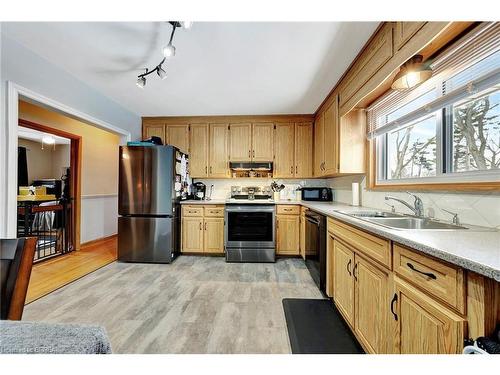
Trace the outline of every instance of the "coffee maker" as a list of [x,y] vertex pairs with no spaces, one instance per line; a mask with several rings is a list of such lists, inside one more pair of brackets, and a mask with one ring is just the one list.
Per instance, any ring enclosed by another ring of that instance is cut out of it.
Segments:
[[206,195],[206,186],[204,183],[200,182],[196,182],[194,183],[193,184],[193,199],[198,200],[204,200]]

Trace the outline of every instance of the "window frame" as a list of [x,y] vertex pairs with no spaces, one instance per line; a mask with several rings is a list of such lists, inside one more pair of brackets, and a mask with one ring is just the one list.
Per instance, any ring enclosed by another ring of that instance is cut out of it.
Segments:
[[[369,166],[368,171],[368,185],[370,189],[377,190],[411,189],[416,190],[462,190],[466,191],[475,190],[500,191],[500,169],[481,170],[461,172],[453,172],[453,122],[450,112],[449,107],[440,110],[441,114],[437,116],[436,131],[436,176],[398,179],[388,179],[388,157],[387,153],[389,132],[368,141]],[[447,79],[439,79],[433,87],[441,93]]]

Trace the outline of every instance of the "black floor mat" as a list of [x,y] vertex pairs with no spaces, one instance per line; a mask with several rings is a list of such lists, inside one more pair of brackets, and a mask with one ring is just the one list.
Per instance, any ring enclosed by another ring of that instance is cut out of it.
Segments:
[[292,351],[293,354],[360,354],[364,352],[340,314],[332,302],[327,299],[299,299],[287,298],[282,300]]

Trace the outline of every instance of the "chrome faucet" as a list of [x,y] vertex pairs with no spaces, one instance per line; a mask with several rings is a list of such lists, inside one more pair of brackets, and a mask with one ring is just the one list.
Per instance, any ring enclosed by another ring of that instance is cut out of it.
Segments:
[[416,195],[409,192],[406,193],[414,197],[414,201],[413,208],[410,204],[403,200],[395,197],[389,196],[385,196],[385,200],[394,200],[404,205],[408,208],[413,212],[415,216],[419,217],[423,217],[424,215],[424,209],[422,200]]

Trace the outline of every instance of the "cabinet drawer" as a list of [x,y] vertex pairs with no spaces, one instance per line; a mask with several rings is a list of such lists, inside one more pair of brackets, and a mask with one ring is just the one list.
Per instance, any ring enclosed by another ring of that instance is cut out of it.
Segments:
[[465,313],[465,281],[463,271],[461,268],[438,260],[395,244],[394,247],[394,272],[414,284],[418,287],[440,299],[456,309],[461,313]]
[[277,214],[280,215],[299,215],[300,213],[300,205],[278,205],[277,208]]
[[391,250],[390,241],[370,234],[339,221],[329,218],[328,221],[328,231],[348,244],[355,248],[358,252],[362,253],[390,269],[391,267]]
[[224,217],[224,206],[214,205],[208,205],[204,207],[204,216],[207,217]]
[[202,217],[203,215],[203,206],[199,205],[183,205],[182,208],[182,216],[198,216]]

